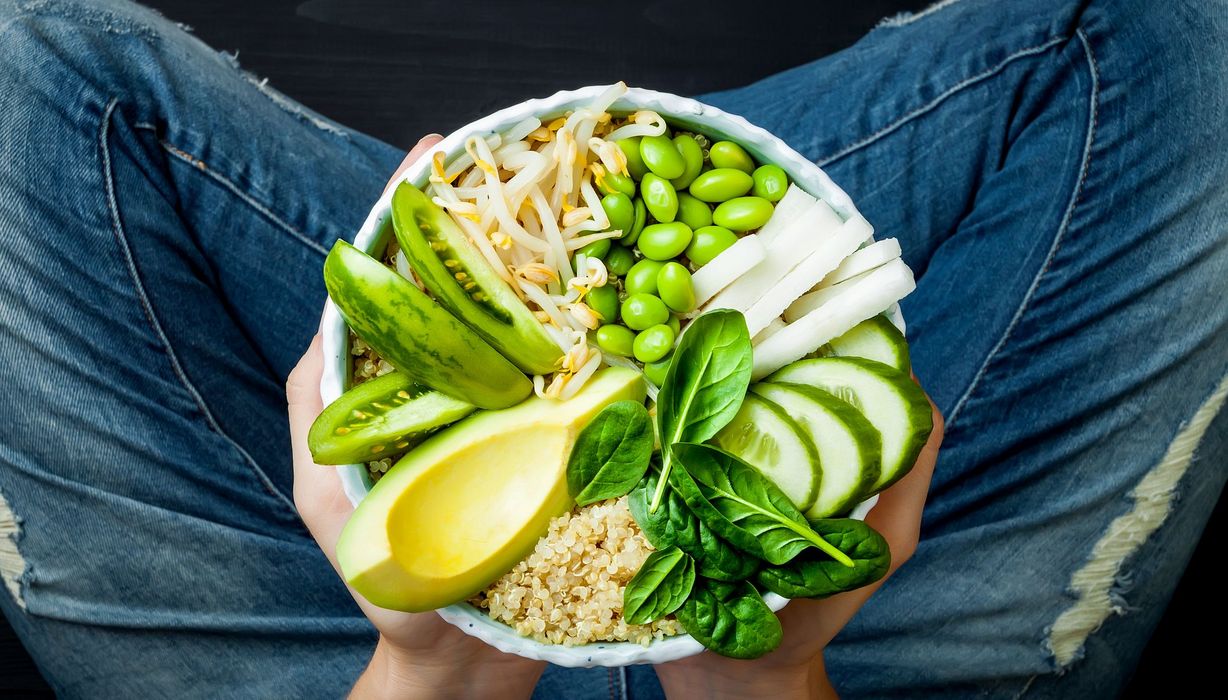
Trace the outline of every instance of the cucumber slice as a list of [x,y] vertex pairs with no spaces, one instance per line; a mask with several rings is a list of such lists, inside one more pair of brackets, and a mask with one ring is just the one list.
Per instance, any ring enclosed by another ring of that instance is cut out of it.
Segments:
[[747,395],[737,415],[714,439],[719,446],[753,466],[774,482],[803,513],[813,504],[819,488],[820,478],[819,453],[805,430],[779,407],[754,395]]
[[859,357],[882,362],[906,374],[911,372],[909,349],[903,333],[887,318],[880,315],[862,322],[846,333],[833,340],[819,351],[822,356]]
[[877,479],[863,496],[885,489],[908,473],[929,436],[933,426],[930,404],[922,390],[909,376],[890,366],[869,359],[849,357],[830,357],[795,362],[769,377],[770,382],[799,384],[822,389],[855,406],[880,433],[882,441],[882,467]]
[[877,481],[881,462],[881,438],[874,426],[854,407],[825,391],[802,385],[763,383],[751,386],[751,391],[777,406],[804,427],[817,447],[822,467],[818,493],[814,502],[805,513],[808,518],[824,518],[845,513],[858,503]]

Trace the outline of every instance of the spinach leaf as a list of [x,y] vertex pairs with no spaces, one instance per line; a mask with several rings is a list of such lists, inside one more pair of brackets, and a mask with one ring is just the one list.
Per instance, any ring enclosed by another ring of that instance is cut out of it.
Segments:
[[696,579],[695,562],[690,556],[675,546],[649,555],[637,573],[628,583],[624,590],[623,617],[630,624],[646,624],[662,618],[678,609],[688,598]]
[[741,552],[714,532],[701,521],[698,521],[702,557],[698,561],[697,573],[708,578],[728,582],[737,582],[749,579],[764,562],[755,556]]
[[691,596],[674,614],[681,626],[705,647],[721,655],[733,658],[750,659],[761,657],[779,646],[783,633],[780,621],[749,582],[727,583],[700,578],[695,583]]
[[812,530],[802,514],[779,488],[756,470],[736,457],[711,445],[680,443],[672,446],[671,450],[681,468],[670,474],[671,485],[678,490],[694,513],[718,534],[740,549],[756,555],[772,564],[784,564],[810,546],[818,547],[846,566],[853,566],[852,560]]
[[756,579],[761,586],[786,598],[822,598],[870,584],[882,578],[889,569],[891,557],[887,542],[879,533],[862,521],[851,519],[826,519],[811,521],[812,528],[853,560],[853,567],[849,568],[818,551],[807,551],[784,565],[766,567],[758,572]]
[[658,423],[663,455],[662,477],[649,509],[655,513],[664,498],[671,466],[671,446],[678,442],[703,442],[712,437],[737,414],[749,385],[752,368],[752,346],[745,320],[740,311],[716,310],[701,315],[691,323],[683,334],[657,398]]
[[648,468],[654,445],[654,438],[651,420],[645,407],[638,402],[626,400],[612,403],[600,412],[579,434],[571,452],[566,473],[569,492],[580,506],[625,495],[640,481]]

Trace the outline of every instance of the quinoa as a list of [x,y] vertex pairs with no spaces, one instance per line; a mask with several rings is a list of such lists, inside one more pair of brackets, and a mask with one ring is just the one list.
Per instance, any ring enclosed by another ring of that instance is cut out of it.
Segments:
[[625,496],[578,508],[551,521],[548,531],[529,556],[469,602],[496,619],[507,624],[518,633],[544,643],[572,646],[601,641],[629,641],[647,646],[650,642],[681,633],[679,623],[670,616],[646,625],[629,625],[622,617],[624,588],[653,550],[632,517]]

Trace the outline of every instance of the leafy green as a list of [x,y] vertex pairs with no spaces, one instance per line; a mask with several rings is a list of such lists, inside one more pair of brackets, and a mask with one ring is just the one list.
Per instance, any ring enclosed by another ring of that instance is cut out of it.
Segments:
[[580,506],[625,495],[642,479],[648,468],[654,445],[654,438],[651,420],[645,407],[638,402],[626,400],[612,403],[600,412],[579,434],[570,456],[566,473],[569,492]]
[[675,459],[681,467],[670,475],[670,484],[677,490],[694,513],[718,534],[743,551],[754,554],[772,564],[784,564],[808,547],[818,547],[846,566],[853,566],[853,561],[812,530],[801,513],[778,487],[756,470],[736,457],[714,446],[690,443],[681,443],[671,446]]
[[662,618],[678,609],[688,598],[696,579],[695,562],[689,555],[675,546],[650,554],[637,573],[625,587],[623,612],[624,618],[629,624],[646,624]]
[[770,652],[779,646],[783,633],[779,620],[749,582],[727,583],[700,578],[696,581],[691,594],[675,615],[681,626],[706,648],[727,657],[745,659],[757,658]]
[[821,598],[864,586],[881,579],[890,568],[891,556],[887,542],[879,533],[862,521],[851,519],[826,519],[811,521],[812,528],[853,560],[853,568],[842,565],[821,552],[812,550],[805,552],[786,564],[766,567],[758,572],[756,579],[761,586],[786,598]]
[[653,497],[650,510],[656,512],[664,498],[671,468],[672,445],[679,442],[703,442],[711,438],[735,416],[739,409],[749,386],[752,368],[752,349],[750,336],[743,315],[738,311],[716,310],[701,315],[691,323],[683,334],[657,398],[658,423],[663,449],[662,478]]

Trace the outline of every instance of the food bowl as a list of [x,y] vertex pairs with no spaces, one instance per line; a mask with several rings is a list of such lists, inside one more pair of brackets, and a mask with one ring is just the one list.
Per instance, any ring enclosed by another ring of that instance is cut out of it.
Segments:
[[[858,214],[851,198],[822,171],[775,136],[737,116],[689,98],[632,87],[608,109],[618,114],[643,109],[656,111],[668,121],[706,135],[738,142],[761,162],[773,163],[783,168],[798,187],[829,204],[843,220]],[[570,647],[543,643],[521,635],[465,602],[436,611],[448,622],[504,652],[568,667],[611,666],[668,662],[703,652],[703,646],[686,633],[652,642],[647,646],[630,642],[598,642]],[[464,151],[464,141],[471,136],[503,132],[531,115],[545,122],[589,103],[610,86],[591,86],[569,91],[561,91],[549,97],[529,100],[486,116],[451,133],[431,151],[443,151],[447,161]],[[339,397],[346,389],[352,371],[348,328],[332,301],[326,303],[322,326],[325,364],[320,388],[325,405]],[[392,235],[390,208],[393,187],[389,187],[376,203],[352,242],[365,252],[381,251]],[[346,496],[356,506],[373,486],[364,464],[336,467]],[[426,184],[431,164],[430,157],[422,157],[398,178],[421,188]],[[769,592],[763,598],[774,612],[784,607],[789,600]],[[876,495],[857,506],[851,517],[862,519],[878,499]],[[903,331],[903,322],[897,305],[888,312],[889,318]]]

